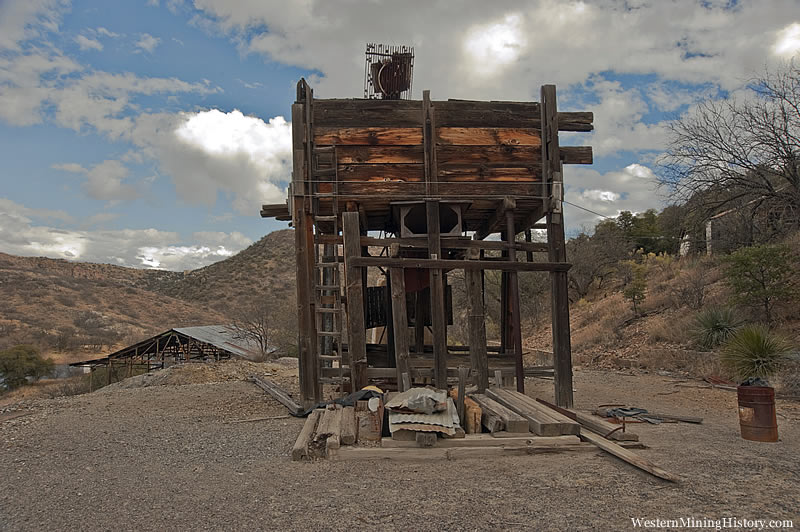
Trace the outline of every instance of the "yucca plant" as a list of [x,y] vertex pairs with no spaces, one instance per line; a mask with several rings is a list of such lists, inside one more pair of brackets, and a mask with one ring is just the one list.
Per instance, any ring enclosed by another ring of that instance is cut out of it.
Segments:
[[792,346],[783,338],[772,332],[766,325],[747,325],[738,329],[723,347],[721,361],[742,382],[752,378],[766,379],[775,374],[781,365],[787,361]]
[[740,321],[732,309],[725,307],[711,307],[698,313],[692,333],[695,343],[702,348],[708,350],[713,349],[721,345],[725,342],[733,335],[740,323]]

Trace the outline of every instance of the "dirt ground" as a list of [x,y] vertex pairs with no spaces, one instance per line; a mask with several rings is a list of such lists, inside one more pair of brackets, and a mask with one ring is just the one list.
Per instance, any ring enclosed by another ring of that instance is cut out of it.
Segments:
[[[221,370],[191,369],[181,378],[179,370],[147,378],[161,381],[144,386],[123,383],[94,394],[22,402],[0,410],[0,530],[102,530],[229,529],[334,530],[354,529],[413,530],[624,530],[633,528],[631,518],[762,519],[792,519],[800,527],[800,403],[778,401],[780,442],[772,444],[748,442],[738,436],[735,392],[678,385],[703,386],[701,381],[681,381],[668,376],[577,369],[575,379],[577,407],[587,409],[604,403],[624,403],[657,411],[705,417],[704,424],[635,425],[635,430],[650,449],[635,451],[684,478],[677,486],[654,478],[600,452],[414,463],[380,461],[292,463],[288,453],[304,421],[292,418],[231,423],[252,418],[286,415],[286,409],[244,378],[253,368],[228,367]],[[295,368],[274,365],[260,369],[289,389],[296,389]],[[529,395],[552,398],[552,381],[528,379]],[[4,415],[23,413],[28,415],[2,421]]]

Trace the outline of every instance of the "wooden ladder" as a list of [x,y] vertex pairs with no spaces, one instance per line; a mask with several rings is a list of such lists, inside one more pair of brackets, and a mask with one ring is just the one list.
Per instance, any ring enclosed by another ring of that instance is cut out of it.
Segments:
[[[338,385],[341,395],[345,396],[345,385],[349,378],[349,368],[345,369],[343,351],[343,334],[344,310],[342,298],[342,268],[343,250],[341,244],[319,244],[320,227],[325,228],[325,234],[339,235],[337,156],[335,146],[329,147],[313,148],[312,169],[312,213],[314,221],[315,255],[315,302],[316,326],[318,341],[318,362],[321,374],[323,368],[334,367],[339,369],[334,377],[320,377],[320,383]],[[320,214],[320,199],[330,199],[331,207],[330,214]],[[320,184],[330,184],[329,190],[322,192]]]

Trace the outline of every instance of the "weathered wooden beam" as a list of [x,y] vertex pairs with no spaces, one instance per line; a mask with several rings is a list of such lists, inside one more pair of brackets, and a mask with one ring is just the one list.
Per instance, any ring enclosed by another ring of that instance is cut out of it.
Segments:
[[314,435],[321,413],[325,411],[317,409],[310,413],[304,424],[292,449],[291,455],[293,461],[297,461],[301,460],[309,455],[309,445]]
[[[502,250],[509,249],[509,243],[504,241],[484,240],[476,240],[461,238],[446,238],[442,240],[442,248],[449,249]],[[362,246],[389,247],[396,245],[414,248],[427,249],[427,239],[418,237],[398,238],[382,238],[362,236],[360,242]],[[513,246],[517,251],[534,252],[546,252],[548,248],[545,242],[514,242]],[[327,244],[342,244],[342,237],[333,235],[317,235],[318,243]]]
[[[447,386],[447,322],[445,314],[445,300],[442,267],[430,268],[430,304],[432,320],[434,363],[434,385],[444,390]],[[438,200],[426,200],[426,206],[429,261],[440,262],[441,252],[439,229],[440,225],[439,212],[440,207]],[[403,261],[404,259],[394,259]]]
[[[502,427],[496,430],[503,430],[509,433],[522,433],[529,432],[529,423],[527,419],[483,394],[473,394],[471,397],[482,409],[483,414],[487,415],[487,420],[493,416],[500,420]],[[485,421],[484,424],[489,430],[490,426]],[[495,431],[490,429],[490,433]]]
[[468,269],[514,271],[554,271],[565,272],[570,270],[571,264],[564,262],[537,262],[536,263],[482,260],[460,260],[452,259],[444,260],[409,258],[369,257],[356,257],[351,260],[351,267],[389,267],[435,269]]
[[[467,304],[469,339],[470,366],[475,377],[475,384],[481,394],[488,386],[488,364],[483,289],[480,270],[472,269],[465,269],[465,290],[467,298]],[[479,255],[477,249],[473,249],[468,257],[475,261]]]
[[[563,176],[559,148],[556,90],[554,85],[546,85],[541,87],[541,110],[543,141],[543,180],[547,187],[545,195],[553,198],[553,204],[549,205],[546,216],[549,260],[555,262],[566,261],[566,252],[563,215],[561,205],[563,190]],[[557,406],[571,408],[574,404],[573,393],[568,288],[567,272],[551,271],[551,297],[552,329],[555,373],[554,377],[555,397]]]
[[[512,271],[508,273],[508,288],[509,320],[508,324],[509,330],[509,343],[513,345],[515,354],[516,368],[516,387],[518,392],[524,393],[524,378],[521,321],[520,309],[518,275],[516,271]],[[515,242],[515,225],[514,214],[512,210],[506,210],[506,239],[510,243]],[[516,263],[516,251],[511,250],[507,253],[509,262]]]
[[494,214],[493,214],[475,234],[475,239],[482,240],[490,234],[498,231],[500,226],[505,223],[506,217],[506,212],[510,210],[513,211],[516,207],[516,200],[511,197],[506,197],[499,203]]
[[399,391],[405,391],[402,378],[403,374],[408,374],[409,370],[408,360],[409,358],[409,331],[407,318],[406,299],[406,293],[404,277],[404,272],[402,268],[390,268],[389,272],[391,281],[391,298],[392,314],[394,334],[394,349],[396,362],[397,380]]
[[266,392],[276,400],[288,408],[290,413],[298,414],[302,409],[300,405],[292,399],[288,393],[275,383],[267,379],[261,378],[252,374],[248,379]]
[[349,359],[351,363],[351,382],[354,391],[361,389],[366,383],[366,375],[360,371],[366,364],[366,339],[363,298],[364,294],[362,277],[360,269],[354,265],[353,261],[361,259],[359,212],[344,212],[342,216],[346,289],[347,303],[348,343]]
[[533,129],[473,127],[469,128],[451,127],[440,127],[437,131],[437,143],[444,145],[467,146],[522,146],[539,147],[541,143],[540,131]]

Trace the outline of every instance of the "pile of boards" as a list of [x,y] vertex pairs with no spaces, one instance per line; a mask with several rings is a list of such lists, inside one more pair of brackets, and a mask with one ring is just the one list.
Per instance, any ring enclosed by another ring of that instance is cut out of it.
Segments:
[[329,404],[324,408],[317,408],[310,413],[292,449],[292,460],[297,461],[305,459],[310,459],[331,457],[342,445],[351,446],[360,441],[365,442],[369,441],[376,442],[380,441],[382,432],[383,406],[382,400],[378,398],[363,401],[359,401],[353,406],[343,406],[339,404]]

